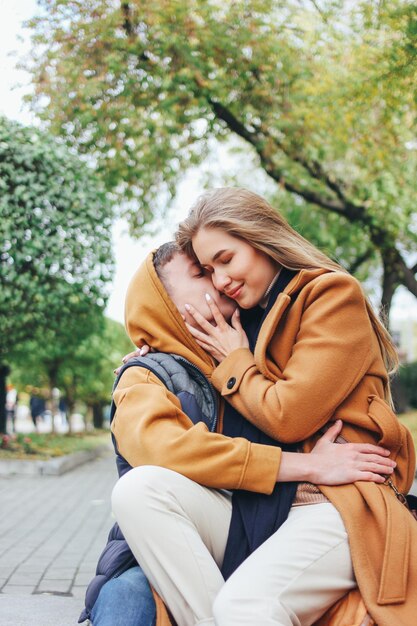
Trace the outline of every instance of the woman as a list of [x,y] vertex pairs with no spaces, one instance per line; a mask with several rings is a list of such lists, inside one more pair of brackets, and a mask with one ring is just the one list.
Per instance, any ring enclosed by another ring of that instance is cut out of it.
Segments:
[[[252,337],[252,347],[236,314],[229,326],[208,297],[217,326],[207,325],[194,307],[186,308],[203,330],[188,327],[197,342],[219,362],[211,381],[234,408],[275,440],[287,443],[303,442],[302,450],[310,451],[321,428],[339,418],[344,422],[343,436],[347,441],[378,443],[390,449],[397,464],[393,480],[399,491],[408,491],[414,477],[415,455],[411,437],[392,412],[388,375],[396,368],[396,351],[385,328],[377,318],[356,280],[293,230],[263,198],[244,189],[217,189],[202,196],[179,228],[177,240],[182,249],[195,257],[211,276],[214,286],[247,311],[245,329],[261,324]],[[311,624],[326,611],[337,587],[340,598],[357,582],[368,611],[379,626],[411,626],[417,612],[417,526],[390,486],[359,482],[351,485],[316,488],[303,482],[299,486],[287,521],[239,567],[222,588],[214,607],[216,624],[244,624],[248,605],[257,607],[259,624]],[[337,533],[340,540],[329,546],[330,533]]]

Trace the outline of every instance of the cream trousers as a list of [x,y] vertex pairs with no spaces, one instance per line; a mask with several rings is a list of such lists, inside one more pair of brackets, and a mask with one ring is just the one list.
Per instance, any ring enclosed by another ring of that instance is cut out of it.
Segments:
[[338,511],[329,503],[293,507],[287,520],[280,529],[248,558],[225,583],[220,571],[227,539],[231,516],[231,498],[229,493],[204,487],[177,473],[161,467],[143,466],[131,470],[120,479],[113,490],[112,503],[114,514],[129,545],[152,585],[168,606],[179,626],[207,625],[230,626],[310,626],[334,603],[355,585],[346,531]]

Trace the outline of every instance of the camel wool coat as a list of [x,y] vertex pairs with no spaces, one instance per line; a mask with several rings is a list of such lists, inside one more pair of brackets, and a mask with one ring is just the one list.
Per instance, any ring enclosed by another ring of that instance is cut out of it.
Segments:
[[[346,273],[321,270],[301,270],[277,299],[262,326],[253,355],[249,349],[234,350],[213,372],[212,381],[223,397],[248,419],[271,436],[283,442],[300,442],[305,453],[310,451],[317,439],[317,433],[330,421],[342,419],[344,423],[342,435],[348,442],[371,442],[388,448],[397,464],[392,481],[401,492],[407,493],[413,481],[415,470],[415,451],[410,433],[399,421],[384,399],[384,387],[387,377],[377,337],[372,327],[362,290],[356,279]],[[380,626],[411,626],[417,622],[417,525],[415,520],[388,485],[365,482],[333,487],[320,486],[321,490],[340,512],[347,529],[355,574],[363,600],[373,620]],[[339,603],[338,610],[331,612],[319,621],[320,626],[350,626],[360,624],[359,594],[356,592]]]

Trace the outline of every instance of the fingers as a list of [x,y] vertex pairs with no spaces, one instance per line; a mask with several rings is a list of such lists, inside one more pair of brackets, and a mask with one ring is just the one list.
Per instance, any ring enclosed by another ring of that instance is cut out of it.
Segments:
[[206,293],[205,296],[207,302],[210,308],[213,315],[214,320],[217,326],[222,327],[224,327],[227,323],[225,319],[217,305],[211,297],[210,294]]
[[213,357],[216,361],[220,362],[222,360],[222,356],[213,346],[202,341],[196,339],[196,343],[204,350]]
[[[122,360],[123,364],[127,363],[130,359],[140,356],[144,356],[149,353],[153,349],[149,346],[145,344],[145,345],[140,348],[137,348],[136,350],[129,353],[122,358]],[[113,370],[113,371],[116,376],[120,373],[122,366],[120,366]]]
[[[392,474],[396,466],[396,462],[384,456],[379,455],[366,452],[355,452],[352,448],[351,451],[346,450],[347,456],[345,460],[346,463],[352,463],[353,467],[361,471],[383,474]],[[353,452],[353,456],[349,459],[351,452]]]
[[365,454],[364,457],[365,461],[369,463],[372,463],[380,465],[384,467],[388,467],[395,468],[397,464],[396,463],[396,462],[388,458],[375,454]]
[[396,463],[386,458],[376,455],[361,455],[365,458],[361,461],[356,458],[353,462],[353,468],[352,477],[354,481],[362,481],[382,483],[386,481],[387,476],[392,475],[395,469]]
[[361,472],[359,477],[355,480],[361,481],[372,482],[380,483],[381,484],[385,482],[385,477],[381,475],[372,472],[366,471],[368,472]]
[[[214,328],[194,307],[188,304],[184,304],[185,308],[189,314],[193,317],[198,324],[208,335],[212,335],[212,332]],[[188,324],[185,325],[189,328]]]
[[129,353],[122,358],[122,362],[125,363],[130,360],[130,359],[140,355],[140,349],[139,348],[134,351]]
[[[122,358],[122,362],[125,364],[126,363],[131,359],[133,358],[141,355],[141,351],[145,349],[146,347],[148,352],[150,347],[146,346],[139,349],[139,348],[129,353]],[[113,371],[116,376],[118,376],[122,367],[123,366],[120,366],[113,370]],[[147,353],[146,351],[145,354]]]
[[236,309],[232,316],[231,320],[231,324],[234,329],[238,331],[243,331],[243,328],[240,319],[240,312],[238,308],[236,308]]
[[359,452],[371,454],[375,454],[380,455],[385,457],[389,456],[391,452],[387,449],[373,444],[365,443],[360,443],[356,444],[346,444]]
[[384,459],[381,460],[371,461],[367,459],[362,459],[353,461],[352,466],[361,471],[370,471],[374,473],[386,474],[390,474],[394,471],[395,467],[392,465],[388,465],[384,463]]
[[186,322],[185,324],[190,333],[195,339],[203,342],[207,342],[207,340],[211,339],[208,335],[202,332],[196,328],[192,326]]
[[334,443],[337,437],[340,433],[342,429],[343,425],[343,424],[342,420],[337,420],[335,423],[330,426],[326,432],[321,438],[322,440],[326,440],[331,442]]

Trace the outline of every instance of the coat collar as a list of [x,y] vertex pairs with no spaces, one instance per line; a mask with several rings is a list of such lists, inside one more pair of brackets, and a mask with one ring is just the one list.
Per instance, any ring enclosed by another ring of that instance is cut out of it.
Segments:
[[298,272],[278,296],[273,306],[267,316],[261,328],[255,348],[254,358],[262,374],[269,379],[274,381],[281,377],[281,371],[276,363],[266,357],[267,349],[280,321],[292,300],[305,286],[321,275],[330,271],[322,268],[310,270],[304,269]]

